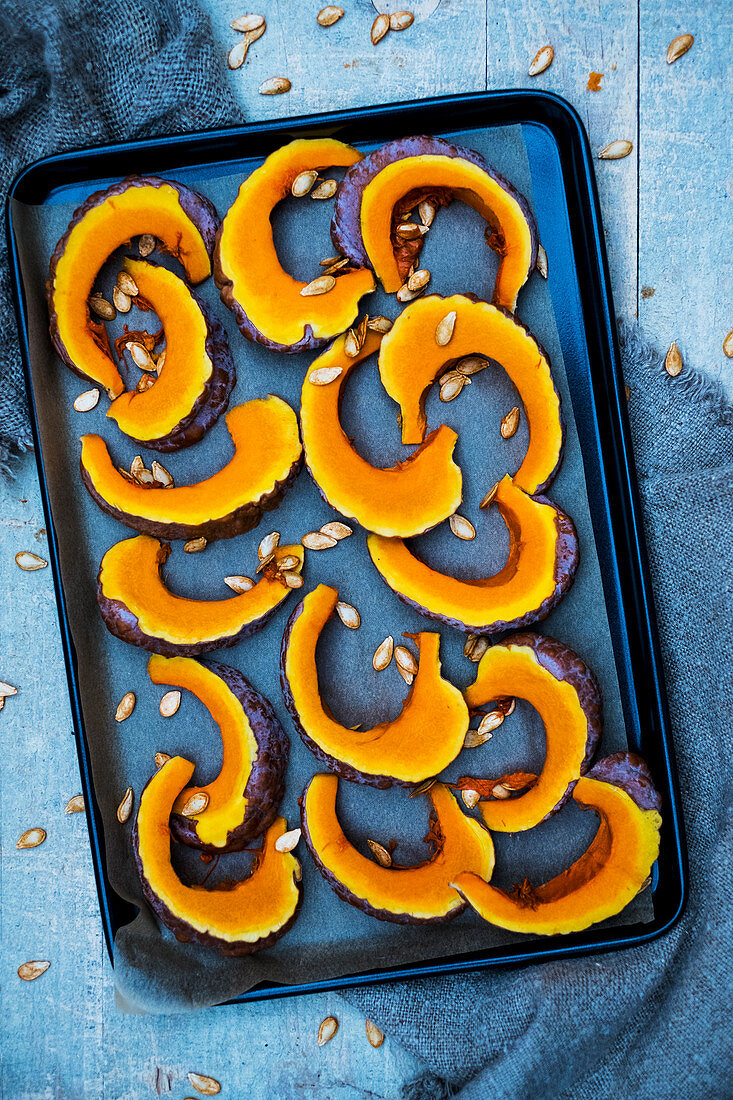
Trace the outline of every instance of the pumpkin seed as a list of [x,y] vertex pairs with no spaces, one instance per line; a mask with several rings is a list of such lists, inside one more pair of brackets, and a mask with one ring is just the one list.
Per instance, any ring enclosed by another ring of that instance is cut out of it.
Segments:
[[296,571],[300,565],[300,559],[294,555],[285,555],[277,560],[278,569],[282,572]]
[[156,368],[155,362],[150,354],[142,344],[135,342],[131,342],[127,344],[127,348],[136,366],[143,370],[151,372],[155,372]]
[[394,650],[394,638],[390,635],[385,638],[379,645],[375,651],[372,660],[373,668],[377,671],[381,671],[387,668],[391,662]]
[[480,509],[487,508],[491,504],[496,496],[500,482],[496,481],[494,484],[485,495],[479,505]]
[[193,817],[203,813],[208,806],[210,799],[209,794],[205,791],[198,791],[191,794],[179,811],[182,816],[189,817]]
[[359,353],[363,344],[363,340],[360,342],[357,330],[351,327],[346,334],[344,341],[344,352],[347,357],[351,358],[355,358]]
[[151,465],[151,472],[155,482],[165,487],[172,487],[174,483],[174,479],[168,470],[160,463],[154,459]]
[[281,534],[277,531],[273,531],[261,539],[258,548],[258,557],[260,561],[268,557],[272,554],[279,544]]
[[506,718],[514,712],[516,705],[516,700],[512,697],[505,697],[496,700],[497,707],[503,714]]
[[670,377],[677,377],[681,372],[683,368],[683,360],[677,344],[673,341],[669,348],[665,357],[664,363],[665,369]]
[[406,283],[399,289],[396,294],[397,301],[401,303],[409,302],[420,296],[424,289],[423,288],[413,291],[411,291]]
[[302,587],[304,581],[302,576],[298,572],[283,571],[282,578],[288,588],[295,589]]
[[389,20],[390,30],[397,31],[401,31],[411,26],[414,21],[414,14],[407,10],[401,10],[390,15]]
[[127,692],[123,697],[117,707],[115,715],[116,722],[121,722],[127,719],[132,713],[135,707],[136,701],[136,695],[132,692]]
[[254,13],[246,14],[234,19],[230,23],[231,28],[236,31],[245,33],[256,30],[266,25],[265,17]]
[[272,77],[261,83],[258,90],[260,95],[273,95],[282,94],[290,91],[292,86],[290,81],[284,77]]
[[119,286],[115,286],[113,289],[112,296],[114,306],[119,313],[126,313],[130,311],[132,303],[130,298],[125,292],[121,290]]
[[677,36],[671,41],[667,49],[666,58],[668,64],[671,65],[688,52],[694,42],[694,36],[688,33]]
[[373,1048],[379,1048],[383,1043],[385,1038],[384,1034],[371,1020],[367,1019],[365,1022],[366,1036],[369,1043]]
[[492,797],[501,800],[505,800],[509,798],[511,794],[511,790],[503,784],[499,783],[494,786],[492,790]]
[[224,583],[232,590],[239,595],[252,589],[255,583],[250,577],[233,575],[224,578]]
[[367,844],[375,859],[382,867],[389,868],[392,864],[392,858],[389,852],[384,846],[373,840],[367,838]]
[[170,755],[164,752],[156,752],[154,757],[154,761],[156,768],[160,768],[171,759]]
[[468,809],[473,809],[478,803],[480,799],[480,795],[476,790],[470,789],[463,789],[461,792],[461,796],[462,800]]
[[227,62],[230,70],[235,71],[242,67],[246,58],[250,45],[250,41],[248,37],[244,37],[237,42],[228,53]]
[[339,521],[331,521],[321,526],[320,530],[321,532],[339,541],[352,535],[352,529],[347,525]]
[[316,18],[319,25],[326,27],[332,26],[342,18],[345,10],[340,7],[332,5],[329,5],[320,10]]
[[397,645],[394,649],[394,657],[398,668],[413,675],[417,674],[418,670],[418,661],[412,652],[405,645]]
[[380,14],[375,19],[371,27],[370,36],[372,44],[376,45],[383,39],[390,29],[390,17],[384,14]]
[[648,889],[652,882],[652,877],[650,874],[644,881],[639,889],[638,893],[641,893]]
[[322,260],[319,262],[319,266],[329,268],[338,263],[343,262],[341,261],[348,263],[349,261],[347,257],[333,256]]
[[474,539],[477,534],[473,525],[469,520],[457,513],[455,513],[449,517],[449,525],[452,532],[456,537],[465,541],[469,541]]
[[469,657],[478,639],[478,634],[471,632],[467,636],[463,649],[464,656]]
[[304,197],[312,188],[318,176],[318,171],[314,169],[310,169],[301,172],[295,178],[291,186],[291,195],[296,198]]
[[93,388],[78,395],[73,404],[75,411],[80,412],[87,412],[93,410],[98,403],[100,395],[99,389]]
[[113,320],[116,315],[116,311],[113,305],[100,294],[94,294],[89,299],[89,306],[97,316],[105,320]]
[[122,799],[119,804],[116,813],[119,823],[123,824],[127,822],[130,817],[134,803],[134,793],[132,787],[128,787],[125,792]]
[[331,198],[335,195],[338,185],[336,179],[326,179],[320,183],[311,191],[310,196],[312,200],[326,200]]
[[618,139],[613,141],[603,148],[598,154],[599,159],[617,160],[622,159],[629,155],[632,151],[633,147],[632,142],[626,139]]
[[473,646],[469,655],[469,660],[474,663],[478,663],[489,648],[489,640],[485,637],[482,636],[477,638],[475,643]]
[[190,1073],[187,1075],[191,1085],[201,1094],[209,1096],[218,1095],[221,1090],[221,1085],[215,1078],[197,1073]]
[[549,269],[547,253],[541,243],[538,246],[536,262],[536,268],[541,277],[547,280],[549,273]]
[[155,381],[149,374],[145,374],[140,377],[136,386],[136,392],[141,393],[145,392],[154,385]]
[[408,797],[413,798],[423,794],[430,790],[437,781],[437,777],[433,777],[422,782],[420,785],[413,789]]
[[427,228],[431,226],[437,211],[437,207],[431,200],[422,200],[418,205],[418,214],[423,225]]
[[411,686],[414,680],[414,674],[402,668],[398,664],[397,668],[400,675],[407,685]]
[[28,849],[38,847],[46,840],[47,836],[46,830],[41,827],[34,827],[24,832],[19,838],[16,844],[16,849]]
[[37,571],[44,568],[48,565],[47,561],[33,552],[25,550],[15,554],[15,561],[18,567],[24,571]]
[[191,554],[203,551],[207,545],[207,540],[203,535],[186,542],[183,547],[184,552]]
[[528,75],[533,76],[539,75],[548,69],[554,58],[554,50],[552,46],[548,44],[540,48],[534,57],[529,67]]
[[520,416],[519,406],[515,406],[503,417],[500,423],[500,433],[503,439],[510,439],[516,432],[518,428]]
[[342,601],[338,601],[336,605],[336,611],[342,623],[350,629],[358,629],[361,623],[360,614],[356,608]]
[[450,372],[454,375],[440,387],[439,396],[442,402],[447,403],[453,400],[459,396],[467,381],[464,377],[457,372]]
[[439,379],[439,385],[441,388],[450,382],[459,381],[462,386],[465,385],[470,384],[470,380],[456,370],[451,370],[443,374]]
[[333,289],[336,284],[336,278],[332,275],[321,275],[302,287],[299,293],[302,296],[318,296],[327,293]]
[[165,718],[170,718],[178,711],[181,701],[181,691],[177,690],[171,690],[164,694],[160,701],[159,708],[160,714]]
[[153,477],[152,472],[147,470],[141,456],[137,454],[131,462],[130,474],[131,479],[138,484],[144,485],[153,483]]
[[505,715],[502,709],[496,709],[484,715],[479,724],[477,731],[480,735],[491,733],[503,723]]
[[419,269],[410,275],[406,284],[409,291],[414,292],[422,290],[426,287],[430,280],[431,274],[428,269]]
[[17,694],[17,690],[18,689],[7,683],[0,681],[0,698],[4,699],[5,697],[13,696]]
[[338,540],[322,532],[310,532],[304,535],[301,540],[302,545],[311,550],[323,550],[331,548],[337,545]]
[[155,359],[155,364],[156,374],[160,375],[162,371],[165,364],[166,356],[166,350],[164,349]]
[[368,319],[367,324],[367,328],[373,331],[384,334],[390,331],[394,323],[389,319],[383,316],[377,316]]
[[262,572],[266,566],[273,562],[275,558],[275,554],[274,550],[269,554],[260,560],[255,572],[258,573]]
[[275,850],[282,853],[287,853],[293,850],[297,845],[301,837],[301,828],[295,828],[282,834],[275,842]]
[[456,365],[456,371],[464,376],[471,376],[480,372],[488,367],[488,361],[480,356],[467,356],[459,361]]
[[152,253],[156,246],[156,238],[150,234],[143,234],[139,237],[138,246],[139,253],[142,257],[146,257]]
[[133,277],[126,271],[123,270],[118,273],[116,280],[116,286],[127,296],[131,298],[136,297],[139,293],[139,288]]
[[726,336],[723,342],[723,351],[726,357],[733,358],[733,328]]
[[454,332],[457,316],[456,311],[451,311],[437,324],[435,332],[435,341],[438,346],[446,346],[451,340]]
[[81,794],[77,794],[68,800],[64,810],[65,814],[73,814],[83,812],[85,808],[84,796]]
[[51,964],[49,960],[34,960],[23,963],[19,966],[17,972],[20,979],[24,981],[33,981],[47,971]]
[[420,225],[410,222],[405,222],[398,225],[395,230],[395,234],[401,239],[407,241],[419,239],[428,232],[428,227],[424,225]]
[[338,1022],[335,1017],[329,1016],[322,1021],[319,1027],[317,1039],[318,1046],[322,1046],[329,1042],[336,1034],[338,1030]]

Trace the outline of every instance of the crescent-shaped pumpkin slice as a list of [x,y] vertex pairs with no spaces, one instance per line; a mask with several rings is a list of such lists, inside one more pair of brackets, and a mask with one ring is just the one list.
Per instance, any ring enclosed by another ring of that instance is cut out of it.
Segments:
[[145,534],[115,543],[104,556],[99,569],[97,584],[97,599],[104,622],[111,633],[123,641],[165,656],[194,656],[233,645],[261,629],[292,591],[278,575],[279,563],[288,558],[297,558],[298,565],[291,568],[300,573],[304,559],[304,549],[300,544],[276,547],[274,559],[251,589],[222,600],[204,600],[175,595],[164,583],[162,569],[170,554],[170,545]]
[[384,788],[397,784],[411,786],[439,773],[460,754],[468,727],[469,714],[461,692],[442,677],[439,655],[440,636],[436,633],[422,633],[414,636],[420,651],[419,668],[399,715],[393,720],[366,730],[348,729],[333,719],[322,701],[319,689],[316,656],[317,643],[324,627],[335,611],[339,591],[320,584],[302,600],[291,616],[284,633],[281,654],[281,682],[286,705],[303,741],[320,761],[345,779]]
[[491,634],[525,627],[546,617],[568,590],[573,582],[579,559],[577,536],[572,520],[552,502],[544,497],[526,495],[507,475],[498,485],[494,499],[509,530],[510,548],[507,563],[499,572],[487,578],[458,579],[439,572],[420,560],[402,539],[368,535],[367,544],[373,563],[387,585],[408,605],[422,614],[465,632]]
[[127,391],[114,400],[107,413],[125,434],[146,446],[162,452],[174,451],[196,443],[226,409],[237,376],[224,329],[205,309],[202,303],[179,277],[163,267],[126,258],[121,266],[134,279],[140,294],[155,310],[166,339],[164,366],[153,385],[143,392]]
[[283,817],[277,817],[266,833],[262,848],[248,877],[238,882],[208,888],[184,884],[172,866],[169,818],[176,798],[190,779],[194,765],[181,757],[172,757],[152,776],[142,793],[133,831],[133,847],[144,896],[160,920],[179,940],[217,948],[223,955],[241,956],[268,948],[291,927],[297,916],[302,898],[299,861],[290,853],[277,852],[275,844],[288,828]]
[[[553,381],[548,357],[529,331],[510,315],[490,304],[461,295],[444,298],[432,295],[407,305],[382,341],[379,358],[380,375],[386,391],[400,407],[403,444],[417,444],[423,440],[427,427],[425,401],[429,387],[450,363],[474,353],[496,361],[506,372],[516,388],[524,410],[529,430],[529,446],[513,481],[528,494],[540,493],[553,479],[561,462],[564,440],[559,394]],[[450,313],[456,314],[452,337],[447,345],[440,346],[435,339],[437,325]],[[497,447],[501,444],[497,425]]]
[[232,537],[257,527],[264,512],[277,506],[286,488],[299,472],[302,456],[297,418],[288,404],[278,397],[270,396],[238,405],[226,415],[226,423],[234,445],[234,455],[230,461],[209,478],[191,485],[166,488],[138,484],[119,472],[102,437],[92,434],[83,436],[80,463],[82,478],[91,496],[104,512],[131,528],[164,539],[190,539],[203,536],[209,540]]
[[190,283],[198,284],[211,273],[211,255],[219,219],[214,207],[208,199],[182,184],[152,176],[130,176],[120,182],[93,194],[75,212],[68,228],[53,252],[47,289],[51,337],[58,354],[70,368],[83,378],[106,389],[111,398],[119,396],[125,387],[98,322],[91,317],[88,302],[99,272],[113,252],[136,236],[145,234],[154,235],[165,251],[179,259]]
[[643,887],[658,856],[661,800],[654,789],[646,765],[633,754],[619,753],[598,765],[576,783],[572,796],[582,809],[595,811],[600,817],[598,832],[586,852],[565,871],[542,885],[534,886],[526,879],[510,891],[492,886],[473,873],[462,873],[451,881],[481,917],[496,926],[518,933],[553,935],[579,932],[598,922],[619,914]]
[[292,353],[319,346],[346,329],[356,317],[360,298],[375,289],[373,273],[367,268],[346,271],[335,276],[333,286],[324,293],[301,294],[308,284],[296,279],[282,268],[275,246],[271,219],[275,206],[288,195],[295,180],[304,172],[332,166],[348,166],[361,159],[362,153],[350,146],[332,138],[295,139],[274,152],[241,185],[237,197],[224,218],[217,239],[214,260],[214,277],[223,301],[233,312],[244,336],[273,350]]
[[557,640],[531,633],[513,635],[492,646],[480,660],[475,681],[464,692],[469,709],[473,710],[504,696],[528,701],[539,714],[546,732],[546,756],[541,772],[535,784],[518,796],[503,800],[493,799],[479,802],[479,809],[487,827],[493,830],[515,832],[531,829],[559,809],[571,795],[574,782],[587,770],[602,733],[602,697],[596,676],[575,652]]
[[442,783],[435,783],[428,792],[432,805],[429,839],[435,842],[435,851],[425,862],[409,867],[383,867],[360,853],[346,837],[338,819],[336,807],[339,780],[336,775],[318,774],[311,779],[300,800],[303,836],[321,874],[339,897],[368,915],[381,920],[401,924],[424,924],[444,922],[458,916],[466,905],[449,883],[456,879],[458,867],[483,881],[490,879],[494,866],[494,848],[491,834],[477,821],[464,815],[452,793]]
[[[202,702],[219,728],[224,748],[220,773],[208,784],[184,789],[175,800],[170,820],[174,837],[191,846],[213,852],[237,851],[245,847],[248,841],[262,834],[273,821],[283,796],[290,743],[268,700],[253,688],[239,671],[223,664],[203,663],[187,657],[168,658],[155,654],[148,661],[148,673],[152,682],[190,691]],[[205,810],[187,817],[180,812],[193,794],[206,794],[208,800]]]
[[[340,423],[340,407],[346,381],[355,366],[379,349],[380,335],[368,332],[362,347],[356,357],[348,357],[344,350],[345,337],[338,338],[309,368],[302,389],[300,417],[306,465],[326,501],[343,515],[356,520],[368,530],[389,536],[410,536],[425,532],[455,512],[461,502],[462,474],[451,457],[458,437],[453,430],[443,424],[407,459],[390,468],[379,468],[372,465],[355,450]],[[337,367],[342,371],[329,385],[312,384],[313,371]]]
[[538,241],[536,223],[526,199],[475,151],[454,145],[437,137],[415,136],[389,142],[350,168],[339,190],[332,225],[332,238],[337,248],[358,263],[370,263],[388,293],[396,292],[406,279],[411,263],[416,266],[424,237],[408,240],[396,233],[397,226],[422,199],[430,199],[437,208],[458,198],[472,207],[488,222],[487,242],[497,253],[500,261],[492,298],[497,304],[513,311],[518,294],[535,265]]

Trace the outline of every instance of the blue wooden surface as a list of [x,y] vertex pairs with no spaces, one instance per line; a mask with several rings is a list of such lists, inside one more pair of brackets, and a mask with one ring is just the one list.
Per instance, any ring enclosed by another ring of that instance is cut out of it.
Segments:
[[[532,85],[561,93],[579,109],[595,149],[620,136],[634,142],[634,154],[620,162],[598,162],[598,174],[617,311],[621,317],[640,316],[648,333],[665,347],[675,338],[688,361],[733,386],[721,342],[733,324],[731,254],[723,229],[730,221],[730,99],[725,90],[731,52],[725,6],[691,0],[682,10],[670,0],[443,0],[430,16],[372,48],[368,31],[376,11],[368,0],[342,0],[346,17],[329,30],[316,25],[317,0],[252,0],[268,21],[268,32],[252,49],[243,70],[228,72],[224,57],[237,38],[227,24],[247,7],[232,0],[207,0],[222,56],[222,80],[228,81],[247,120],[446,93]],[[12,560],[21,548],[44,553],[45,538],[33,460],[22,462],[16,483],[0,486],[0,553],[3,598],[0,602],[0,678],[20,687],[0,714],[0,824],[3,848],[1,997],[2,1001],[3,1097],[83,1100],[192,1095],[184,1075],[190,1070],[212,1074],[222,1082],[224,1098],[392,1098],[421,1068],[418,1060],[389,1037],[378,1051],[366,1044],[363,1018],[335,994],[215,1010],[184,1018],[131,1016],[118,1013],[100,927],[84,817],[63,815],[63,806],[79,786],[50,573],[21,573]],[[684,30],[697,36],[691,52],[671,68],[664,62],[667,43]],[[531,56],[548,41],[555,47],[555,63],[533,82],[526,75]],[[34,957],[51,959],[51,969],[34,983],[22,983],[15,974],[18,964]],[[48,829],[48,841],[35,851],[16,851],[17,836],[35,824]],[[261,97],[256,91],[263,78],[287,75],[294,87],[287,96]],[[314,1041],[320,1019],[333,1012],[341,1021],[338,1036],[320,1049]],[[601,92],[585,91],[589,71],[604,73]],[[436,0],[421,0],[417,13],[433,10]]]

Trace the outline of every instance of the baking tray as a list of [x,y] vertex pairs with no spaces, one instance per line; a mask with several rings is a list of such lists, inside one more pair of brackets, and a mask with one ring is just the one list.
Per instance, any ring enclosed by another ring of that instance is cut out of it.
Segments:
[[69,622],[33,391],[27,309],[12,209],[13,200],[40,206],[62,193],[87,194],[101,182],[137,171],[157,175],[195,169],[201,177],[233,170],[241,159],[263,156],[293,137],[327,133],[358,145],[419,133],[435,134],[520,124],[531,171],[535,210],[543,243],[562,279],[554,279],[552,301],[583,458],[594,537],[602,568],[603,586],[629,746],[644,755],[664,800],[660,854],[650,890],[654,918],[643,923],[599,928],[565,937],[535,939],[422,963],[380,968],[298,985],[261,983],[233,1000],[239,1002],[393,979],[541,961],[642,944],[667,931],[683,912],[687,889],[687,872],[680,807],[625,404],[608,271],[592,159],[582,122],[571,106],[554,94],[520,90],[459,96],[262,123],[196,134],[111,145],[48,157],[24,170],[10,189],[6,211],[9,260],[66,669],[101,914],[110,960],[116,931],[132,919],[138,909],[113,891],[107,873],[102,817],[94,789],[78,679],[77,659]]

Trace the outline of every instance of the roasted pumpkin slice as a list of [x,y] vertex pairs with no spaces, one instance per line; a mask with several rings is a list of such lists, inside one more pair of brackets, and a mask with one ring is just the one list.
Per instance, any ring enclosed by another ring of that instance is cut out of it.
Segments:
[[233,312],[244,336],[273,350],[295,352],[319,346],[346,329],[356,317],[360,298],[375,288],[373,273],[365,268],[337,273],[329,290],[311,293],[306,290],[309,284],[296,280],[282,268],[275,248],[271,218],[275,206],[289,194],[293,183],[304,172],[332,166],[349,166],[362,158],[359,151],[335,139],[295,139],[273,153],[242,183],[237,197],[224,218],[217,240],[214,262],[214,277],[224,302]]
[[538,241],[536,223],[526,200],[512,185],[492,169],[480,154],[434,137],[418,136],[390,142],[351,167],[339,190],[332,223],[332,238],[338,250],[358,264],[370,263],[388,293],[397,291],[406,279],[411,265],[417,262],[424,237],[407,240],[395,231],[422,199],[429,199],[435,207],[444,206],[457,197],[475,209],[488,222],[487,243],[499,254],[500,262],[492,299],[498,305],[513,311],[518,293],[535,265]]
[[235,883],[228,882],[211,888],[184,884],[172,866],[169,820],[175,800],[190,779],[194,765],[181,757],[173,757],[156,772],[143,790],[133,832],[133,847],[144,896],[160,920],[181,941],[217,948],[223,955],[241,956],[268,948],[291,927],[295,920],[302,900],[299,861],[290,853],[277,852],[275,844],[287,829],[287,822],[280,816],[270,825],[249,877]]
[[101,562],[97,584],[97,599],[104,622],[112,634],[126,642],[166,656],[193,656],[233,645],[262,628],[292,591],[279,574],[279,562],[294,557],[299,564],[291,569],[298,573],[302,568],[304,553],[302,545],[289,545],[276,548],[274,560],[264,568],[261,578],[249,590],[222,600],[203,600],[175,595],[165,584],[161,571],[170,554],[170,546],[146,534],[118,542],[108,550]]
[[531,829],[556,811],[571,795],[574,782],[588,769],[602,732],[602,697],[596,676],[575,652],[557,640],[531,633],[513,635],[488,649],[479,662],[476,679],[464,692],[469,708],[473,710],[499,698],[509,696],[529,702],[539,714],[546,732],[546,754],[542,771],[532,787],[507,800],[492,799],[478,804],[486,826],[493,830],[515,832]]
[[[463,873],[451,881],[480,916],[492,924],[514,932],[551,935],[577,932],[621,912],[643,887],[658,856],[661,802],[644,763],[632,754],[615,754],[611,771],[614,780],[608,781],[604,760],[576,783],[572,797],[585,810],[594,810],[600,817],[599,829],[587,851],[564,872],[542,885],[534,886],[526,879],[509,891],[490,885],[474,873]],[[626,784],[624,772],[631,781]]]
[[450,884],[457,876],[457,868],[469,871],[481,881],[490,879],[494,866],[494,847],[490,833],[477,821],[464,815],[451,792],[442,783],[435,783],[428,792],[432,805],[430,830],[427,838],[436,849],[425,862],[409,867],[383,867],[359,852],[346,837],[338,819],[336,808],[338,776],[317,773],[310,781],[301,798],[301,820],[304,839],[321,874],[338,896],[371,917],[399,924],[420,924],[444,922],[458,916],[466,906]]
[[195,444],[226,409],[237,376],[224,328],[207,313],[201,302],[178,276],[163,267],[127,258],[121,266],[134,280],[141,295],[156,312],[166,338],[164,366],[153,385],[143,392],[124,392],[113,402],[107,413],[124,433],[146,446],[162,452],[174,451]]
[[119,396],[125,388],[100,324],[91,316],[88,302],[100,269],[115,250],[140,234],[154,235],[164,250],[179,259],[190,282],[197,285],[211,273],[211,256],[219,218],[210,200],[181,184],[151,176],[130,176],[122,181],[92,195],[75,212],[69,226],[52,254],[47,292],[52,340],[61,359],[81,377],[105,388],[112,398]]
[[[503,367],[516,387],[523,406],[529,430],[529,444],[523,460],[514,477],[515,483],[527,493],[534,494],[543,490],[553,478],[561,461],[564,438],[559,396],[553,381],[548,358],[533,336],[515,319],[490,304],[459,295],[443,298],[434,295],[416,301],[406,307],[382,342],[379,358],[380,375],[386,391],[400,405],[403,443],[415,444],[423,440],[427,428],[425,400],[429,387],[446,368],[446,364],[474,353],[493,359]],[[437,345],[435,334],[438,324],[450,313],[456,314],[452,337],[446,346]],[[497,446],[501,443],[497,430]]]
[[572,585],[579,560],[577,536],[572,520],[551,501],[541,496],[528,496],[507,476],[499,482],[494,499],[508,527],[510,547],[507,563],[499,572],[487,578],[459,579],[440,573],[421,561],[402,539],[371,535],[366,542],[373,562],[386,584],[409,606],[429,617],[466,632],[490,634],[521,628],[546,617]]
[[[222,664],[206,664],[187,657],[168,658],[155,654],[147,662],[151,682],[191,691],[207,708],[220,730],[223,747],[222,765],[218,776],[209,784],[184,789],[176,799],[170,821],[173,834],[184,843],[207,851],[220,852],[241,850],[249,840],[262,834],[272,823],[284,793],[290,741],[282,728],[269,701],[253,688],[239,671]],[[207,795],[206,807],[198,813],[187,816],[181,812],[193,795]]]
[[119,471],[109,454],[106,443],[99,435],[83,435],[80,461],[82,478],[91,496],[103,511],[127,526],[144,533],[167,539],[190,539],[202,536],[210,540],[233,537],[257,526],[264,512],[277,506],[285,490],[300,468],[302,451],[296,416],[288,404],[278,397],[270,396],[237,406],[226,415],[226,422],[235,448],[231,461],[209,478],[191,485],[166,488],[138,484]]
[[436,633],[421,633],[414,637],[420,651],[419,669],[398,718],[366,730],[354,730],[345,727],[333,719],[320,696],[316,658],[316,648],[322,630],[335,611],[338,595],[337,589],[320,585],[305,597],[292,614],[284,633],[281,654],[281,680],[285,702],[303,741],[320,761],[345,779],[384,788],[397,784],[414,785],[442,771],[461,752],[469,720],[468,710],[460,691],[442,677],[439,656],[440,636]]
[[[358,454],[341,426],[340,408],[344,385],[355,366],[379,348],[380,336],[369,332],[357,356],[349,358],[344,351],[345,337],[338,338],[330,348],[313,362],[306,375],[302,390],[300,415],[306,465],[327,502],[345,516],[356,520],[367,529],[385,535],[411,536],[424,532],[454,513],[461,502],[462,474],[452,457],[457,437],[453,430],[443,424],[407,459],[390,468],[376,468]],[[339,367],[341,372],[329,385],[311,384],[313,371]]]

